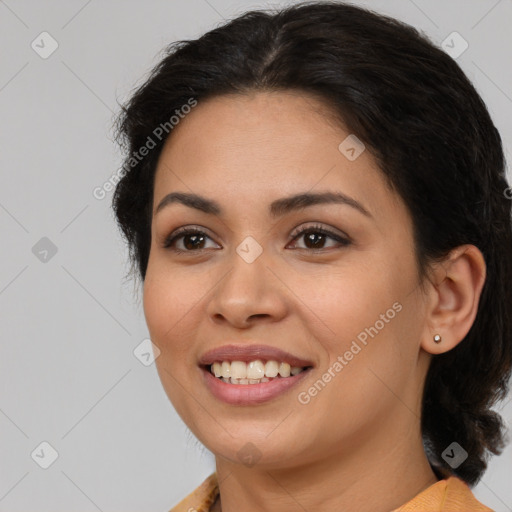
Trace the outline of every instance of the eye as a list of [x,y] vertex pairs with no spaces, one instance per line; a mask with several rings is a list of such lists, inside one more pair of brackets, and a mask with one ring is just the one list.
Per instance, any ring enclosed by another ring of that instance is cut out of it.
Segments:
[[[178,253],[193,252],[204,249],[202,246],[206,238],[210,239],[210,237],[202,230],[195,228],[180,228],[167,237],[164,241],[163,246]],[[176,241],[181,241],[182,238],[184,249],[176,248]]]
[[[181,228],[171,234],[164,240],[163,247],[178,253],[185,253],[198,252],[205,249],[204,244],[206,239],[211,239],[202,229],[190,228]],[[303,229],[292,235],[293,239],[292,242],[307,235],[305,239],[306,247],[298,247],[301,249],[322,250],[327,239],[333,240],[342,246],[348,246],[351,242],[349,239],[324,228],[319,225],[315,225]],[[176,248],[177,242],[182,242],[183,248]]]
[[293,235],[293,242],[301,237],[305,237],[304,240],[307,247],[298,247],[301,249],[321,250],[325,248],[321,246],[325,244],[326,239],[330,239],[335,241],[342,246],[348,246],[351,242],[348,237],[344,237],[331,231],[326,229],[319,225],[314,225],[303,229]]

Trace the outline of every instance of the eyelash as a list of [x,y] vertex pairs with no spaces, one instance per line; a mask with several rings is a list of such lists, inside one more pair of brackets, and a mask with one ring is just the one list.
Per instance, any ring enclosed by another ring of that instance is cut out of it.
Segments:
[[[163,246],[165,248],[173,251],[177,253],[196,253],[207,249],[189,250],[183,250],[172,247],[175,241],[186,236],[195,234],[200,235],[204,235],[208,238],[211,238],[203,231],[196,228],[182,228],[167,237],[164,241]],[[310,226],[301,230],[293,235],[292,241],[294,241],[306,234],[315,233],[319,233],[328,237],[340,243],[342,247],[350,245],[351,241],[347,238],[345,238],[326,229],[319,225]],[[323,251],[326,249],[317,249],[299,248],[303,250],[308,250],[314,252]]]

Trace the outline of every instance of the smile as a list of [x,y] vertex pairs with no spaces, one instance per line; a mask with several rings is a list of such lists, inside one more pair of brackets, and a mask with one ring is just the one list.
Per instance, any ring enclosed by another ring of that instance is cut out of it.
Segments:
[[224,383],[247,385],[251,385],[269,382],[274,379],[286,378],[297,375],[308,367],[292,367],[289,363],[270,360],[265,362],[259,359],[247,363],[242,361],[225,361],[213,363],[210,367],[210,371],[215,377],[221,379]]
[[[273,377],[267,377],[265,369],[264,376],[258,379],[248,378],[246,374],[253,375],[254,368],[250,367],[252,360],[249,364],[243,363],[245,367],[238,365],[239,361],[228,362],[224,361],[220,363],[215,363],[210,366],[201,366],[203,381],[207,388],[216,399],[229,405],[240,406],[258,405],[272,400],[284,395],[310,374],[312,367],[292,367],[287,363],[279,363],[275,361],[266,361],[264,368],[269,362],[269,375],[274,375],[278,366],[278,373]],[[228,368],[234,371],[234,375],[244,375],[243,370],[246,376],[241,378],[231,377],[223,377],[223,372]],[[260,365],[256,363],[255,367],[261,369]],[[216,369],[219,376],[215,376]],[[283,374],[279,373],[279,369]]]

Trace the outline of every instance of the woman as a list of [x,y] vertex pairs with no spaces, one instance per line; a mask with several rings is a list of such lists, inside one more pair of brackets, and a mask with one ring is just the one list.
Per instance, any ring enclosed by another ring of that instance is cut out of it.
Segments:
[[173,511],[297,510],[422,511],[490,511],[469,490],[485,472],[487,456],[503,449],[503,423],[490,406],[506,395],[511,368],[512,234],[501,139],[480,97],[456,63],[410,26],[355,6],[332,2],[308,2],[273,12],[251,11],[195,40],[177,42],[125,106],[119,120],[119,137],[126,150],[125,173],[114,192],[113,207],[129,248],[134,271],[143,281],[144,312],[152,341],[158,349],[157,369],[168,397],[190,430],[216,457],[216,471]]

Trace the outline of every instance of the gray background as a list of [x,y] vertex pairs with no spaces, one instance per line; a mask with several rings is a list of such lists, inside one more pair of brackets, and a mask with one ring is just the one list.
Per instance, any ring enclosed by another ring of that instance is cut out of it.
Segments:
[[[130,282],[123,281],[127,267],[127,253],[110,211],[111,191],[100,201],[93,196],[93,190],[103,185],[121,164],[120,154],[112,140],[112,120],[118,104],[159,60],[161,50],[171,41],[194,37],[243,11],[268,5],[256,2],[219,0],[127,1],[54,1],[0,0],[0,173],[0,220],[2,260],[0,271],[0,323],[2,346],[0,362],[0,511],[141,511],[166,511],[195,488],[214,468],[213,456],[199,445],[172,408],[162,388],[154,364],[146,366],[133,354],[137,346],[148,337],[139,293]],[[508,159],[512,140],[512,0],[369,0],[361,3],[415,25],[439,44],[453,31],[458,31],[470,46],[457,60],[483,97],[504,140]],[[474,490],[477,497],[497,511],[512,511],[512,445],[500,457],[494,457],[482,481]],[[34,40],[47,51],[51,40],[38,37],[45,30],[58,42],[58,49],[45,60],[30,46]],[[39,466],[52,461],[49,449],[39,445],[46,440],[58,453],[58,457],[46,470]],[[512,422],[512,400],[499,408],[510,426]],[[48,238],[58,251],[53,254],[42,237]]]

